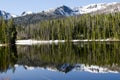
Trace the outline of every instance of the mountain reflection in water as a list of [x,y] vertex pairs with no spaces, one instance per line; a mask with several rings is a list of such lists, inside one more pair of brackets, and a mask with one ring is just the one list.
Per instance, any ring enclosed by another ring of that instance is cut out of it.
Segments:
[[11,70],[13,71],[13,74],[15,74],[19,68],[19,67],[23,66],[24,69],[29,70],[36,70],[40,69],[58,72],[62,72],[66,73],[79,71],[80,72],[100,73],[115,73],[119,74],[120,70],[120,49],[120,43],[118,42],[107,42],[109,43],[103,42],[92,42],[88,43],[60,43],[56,45],[56,44],[35,45],[27,46],[23,45],[25,46],[0,47],[0,69],[1,75],[11,75],[7,73]]

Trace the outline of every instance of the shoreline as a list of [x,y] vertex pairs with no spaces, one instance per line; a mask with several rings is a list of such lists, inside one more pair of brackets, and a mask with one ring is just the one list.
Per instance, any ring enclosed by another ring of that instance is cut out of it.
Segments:
[[2,46],[7,46],[7,44],[0,44],[0,48]]
[[30,39],[26,40],[18,40],[16,41],[16,45],[27,45],[40,44],[50,44],[55,43],[55,44],[69,42],[74,42],[72,43],[79,42],[119,42],[120,40],[116,40],[106,39],[101,39],[97,40],[99,39],[94,40],[90,40],[86,39],[82,40],[69,40],[71,41],[64,40],[35,40]]
[[[16,43],[14,44],[19,45],[29,45],[42,44],[50,44],[55,43],[55,44],[69,42],[74,42],[72,43],[79,42],[119,42],[120,40],[108,39],[102,39],[90,40],[86,39],[82,40],[68,40],[70,41],[64,40],[35,40],[31,39],[28,39],[24,40],[16,40]],[[0,48],[2,46],[7,46],[7,44],[0,44]]]

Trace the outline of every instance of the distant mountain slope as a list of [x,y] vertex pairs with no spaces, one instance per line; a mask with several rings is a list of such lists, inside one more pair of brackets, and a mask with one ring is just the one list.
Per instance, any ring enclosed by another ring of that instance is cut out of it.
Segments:
[[75,15],[75,10],[74,12],[71,8],[64,5],[62,6],[61,6],[53,10],[52,10],[49,12],[47,13],[53,13],[57,15],[67,16],[71,16]]
[[[25,69],[29,70],[33,70],[37,68],[40,69],[44,69],[42,70],[46,69],[50,71],[63,72],[68,73],[66,72],[77,71],[84,71],[92,73],[119,73],[119,71],[115,70],[109,69],[109,67],[104,67],[93,65],[87,66],[89,65],[82,64],[78,64],[72,65],[68,64],[64,64],[59,67],[61,68],[58,68],[54,66],[46,66],[46,68],[42,67],[37,67],[29,66],[25,65],[25,67],[24,65]],[[18,65],[17,66],[18,68]],[[72,66],[72,67],[71,68],[71,66]],[[69,69],[68,70],[68,68],[69,68]]]
[[14,21],[16,24],[25,25],[23,24],[27,25],[25,24],[35,23],[39,22],[43,20],[47,20],[59,18],[62,18],[64,16],[54,14],[41,12],[42,13],[36,13],[23,16],[21,16],[14,18]]
[[120,3],[118,2],[114,2],[112,3],[106,3],[92,4],[84,6],[71,8],[64,5],[54,9],[46,11],[48,12],[46,13],[54,13],[58,15],[67,16],[72,16],[82,14],[90,13],[94,13],[95,11],[95,14],[97,10],[99,13],[110,13],[119,12],[120,10]]
[[106,7],[93,12],[91,13],[96,14],[107,13],[105,14],[111,13],[120,12],[120,3],[110,3],[112,4],[108,4]]
[[30,15],[31,14],[35,14],[31,11],[25,11],[20,15],[23,16]]
[[19,17],[17,15],[11,14],[5,11],[1,10],[0,11],[0,17],[2,17],[2,18],[7,20],[12,18]]
[[92,13],[97,13],[95,12],[100,13],[110,13],[119,12],[120,10],[120,3],[114,2],[112,3],[102,3],[96,4],[92,4],[85,6],[81,7],[77,7],[73,8],[74,12],[75,10],[77,14],[81,14]]
[[90,13],[91,14],[96,14],[107,13],[111,13],[120,12],[120,3],[114,2],[112,3],[107,3],[91,4],[86,6],[80,7],[71,8],[67,6],[64,5],[53,9],[51,9],[47,11],[43,11],[38,13],[34,13],[29,11],[30,12],[23,12],[22,15],[14,19],[15,21],[15,23],[20,24],[25,24],[34,23],[38,22],[42,20],[54,19],[63,17],[72,16],[86,14]]
[[8,19],[12,18],[12,15],[10,13],[0,10],[0,17],[5,18],[3,19]]

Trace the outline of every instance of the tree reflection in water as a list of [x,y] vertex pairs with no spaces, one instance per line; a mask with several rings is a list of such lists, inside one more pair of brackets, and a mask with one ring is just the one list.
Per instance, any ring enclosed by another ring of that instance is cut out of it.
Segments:
[[4,46],[0,47],[0,72],[6,72],[8,69],[13,68],[13,72],[14,70],[14,64],[18,63],[17,62],[18,57],[17,52],[16,45],[12,46]]
[[71,68],[71,65],[74,65],[79,63],[82,64],[91,65],[95,65],[107,67],[111,68],[113,70],[115,69],[120,70],[119,68],[120,62],[119,57],[120,59],[120,43],[116,42],[107,42],[109,43],[103,42],[92,42],[88,43],[59,43],[58,45],[52,44],[41,45],[25,46],[18,46],[18,53],[20,57],[19,58],[18,64],[32,66],[48,67],[49,66],[54,67],[58,69],[59,69],[65,64],[69,64]]
[[115,70],[120,71],[120,67],[119,69],[120,63],[120,43],[118,42],[107,42],[109,43],[103,42],[90,42],[88,43],[64,43],[52,44],[39,45],[25,46],[17,46],[17,50],[16,51],[16,47],[0,47],[0,71],[3,72],[7,71],[7,69],[12,68],[13,68],[13,72],[15,70],[14,66],[15,64],[31,66],[38,67],[42,67],[46,68],[49,67],[58,69],[59,71],[68,72],[73,69],[74,65],[79,64],[91,65],[95,65],[109,68],[111,70]]

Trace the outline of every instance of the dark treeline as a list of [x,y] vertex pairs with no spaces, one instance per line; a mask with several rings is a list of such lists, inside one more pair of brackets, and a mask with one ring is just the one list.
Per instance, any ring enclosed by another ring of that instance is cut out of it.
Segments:
[[26,25],[28,26],[23,26],[23,25],[17,28],[18,34],[17,38],[20,39],[30,39],[47,40],[57,40],[55,39],[63,40],[80,39],[109,39],[113,39],[117,40],[120,39],[120,13],[116,13],[112,14],[101,14],[93,15],[87,14],[80,16],[69,17],[60,19],[50,20],[42,21],[38,23],[34,24]]
[[16,30],[16,25],[15,27],[13,20],[12,22],[12,18],[11,20],[6,20],[6,21],[2,19],[0,19],[0,44],[8,43],[13,44],[15,43],[17,33]]

